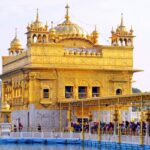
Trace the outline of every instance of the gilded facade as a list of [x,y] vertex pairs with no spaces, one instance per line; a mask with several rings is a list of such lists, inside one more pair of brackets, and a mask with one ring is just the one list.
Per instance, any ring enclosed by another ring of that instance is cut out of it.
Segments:
[[[67,4],[66,9],[66,13],[64,21],[56,26],[53,26],[53,21],[50,29],[47,23],[44,25],[40,20],[38,10],[35,21],[28,25],[26,34],[27,36],[27,40],[26,49],[22,48],[21,41],[18,39],[17,32],[10,45],[9,52],[9,56],[2,56],[3,66],[3,71],[1,76],[2,82],[2,103],[7,103],[11,107],[12,115],[12,119],[15,118],[13,121],[17,120],[17,114],[20,118],[24,113],[26,120],[26,126],[33,126],[32,119],[35,117],[32,112],[37,110],[50,111],[57,110],[57,106],[54,106],[55,102],[60,102],[65,100],[90,98],[94,97],[113,96],[119,94],[125,95],[132,93],[132,77],[134,72],[139,71],[133,69],[133,47],[134,49],[133,40],[134,36],[133,33],[133,29],[127,30],[124,24],[122,15],[120,25],[115,29],[117,30],[112,29],[111,34],[111,41],[110,45],[102,45],[99,41],[99,34],[96,28],[89,34],[84,31],[80,26],[72,22],[69,13],[69,7]],[[57,112],[53,112],[57,116]],[[31,110],[30,115],[28,110]],[[66,112],[64,111],[64,117]],[[26,113],[20,112],[25,111]],[[37,114],[42,115],[42,113]]]

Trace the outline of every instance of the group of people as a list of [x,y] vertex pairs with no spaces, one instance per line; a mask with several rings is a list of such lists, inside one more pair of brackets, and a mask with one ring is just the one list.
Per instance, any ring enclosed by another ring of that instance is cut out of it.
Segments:
[[[141,124],[140,122],[135,122],[123,121],[123,122],[119,124],[119,126],[118,125],[117,123],[116,126],[116,134],[118,131],[118,127],[119,127],[122,135],[127,135],[125,134],[132,135],[138,135],[140,134]],[[101,134],[113,134],[114,132],[115,124],[112,122],[107,123],[103,122],[100,122],[100,126]],[[89,129],[91,133],[96,133],[98,132],[98,128],[99,124],[98,122],[93,122],[87,123],[89,122],[84,122],[83,128],[84,126],[84,132],[89,132]],[[72,129],[73,127],[73,132],[81,132],[82,130],[82,122],[72,122],[71,125]],[[142,122],[142,126],[143,136],[146,132],[146,123],[144,122]],[[150,128],[149,129],[150,131]]]
[[17,131],[21,132],[23,128],[23,126],[21,122],[19,122],[18,125],[18,127],[15,123],[13,127],[14,132],[18,132]]
[[[18,127],[15,123],[13,126],[13,131],[16,132],[21,132],[23,130],[23,126],[21,122],[19,122],[18,125]],[[38,132],[41,132],[41,126],[42,125],[38,124],[37,129]]]

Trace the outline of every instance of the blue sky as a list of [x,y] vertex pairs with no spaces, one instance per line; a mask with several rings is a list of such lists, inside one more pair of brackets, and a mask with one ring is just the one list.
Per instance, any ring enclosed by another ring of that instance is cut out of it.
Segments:
[[[100,34],[100,44],[110,44],[110,32],[113,26],[115,29],[120,22],[121,13],[125,14],[124,15],[124,23],[129,30],[132,24],[134,31],[136,37],[134,41],[134,68],[144,70],[144,72],[138,73],[135,74],[133,80],[135,81],[132,86],[139,88],[143,91],[150,91],[150,51],[150,16],[149,18],[150,10],[150,0],[69,0],[71,19],[76,23],[83,27],[89,33],[93,30],[95,25],[97,25],[97,28]],[[8,51],[9,45],[14,36],[16,26],[18,29],[18,35],[25,48],[26,42],[26,35],[25,35],[27,24],[35,20],[36,9],[39,8],[40,20],[44,23],[48,22],[50,27],[50,22],[52,21],[56,24],[62,22],[64,18],[65,12],[65,6],[68,0],[5,0],[1,0],[0,5],[0,52],[0,56],[4,55],[8,55]],[[0,61],[0,67],[1,65],[1,59]],[[0,71],[1,73],[1,66]]]

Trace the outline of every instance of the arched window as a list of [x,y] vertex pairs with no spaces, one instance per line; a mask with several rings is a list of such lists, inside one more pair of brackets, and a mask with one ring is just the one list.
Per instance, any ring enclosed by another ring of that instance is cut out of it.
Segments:
[[132,46],[132,43],[131,39],[128,39],[128,45],[131,46]]
[[42,41],[42,36],[40,35],[38,35],[38,43],[41,43]]
[[37,43],[37,36],[34,34],[32,39],[33,43]]
[[42,42],[44,43],[48,42],[47,41],[46,35],[43,35]]
[[116,91],[116,95],[122,95],[122,89],[117,89]]
[[124,46],[128,46],[127,39],[124,39]]
[[122,46],[123,45],[123,41],[120,37],[119,42],[119,46]]

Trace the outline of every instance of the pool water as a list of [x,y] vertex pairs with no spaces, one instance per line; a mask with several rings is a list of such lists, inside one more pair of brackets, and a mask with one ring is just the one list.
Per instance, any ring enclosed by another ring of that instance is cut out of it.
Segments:
[[84,146],[84,147],[80,145],[71,145],[55,144],[57,145],[51,144],[53,145],[47,144],[0,144],[0,150],[145,150],[145,148],[136,148],[132,147],[128,148],[127,147],[122,149],[121,147],[112,147],[111,145],[107,146],[95,147],[88,146]]
[[95,147],[89,146],[87,146],[87,145],[83,147],[82,145],[72,145],[68,144],[70,145],[62,144],[42,144],[38,143],[34,144],[16,144],[8,143],[10,144],[5,143],[4,145],[4,143],[2,144],[1,142],[0,146],[0,150],[150,150],[150,148],[146,148],[142,146],[137,147],[129,146],[131,147],[125,146],[123,147],[119,145],[118,146],[114,146],[110,144],[103,145]]
[[101,149],[89,146],[90,147],[84,146],[86,147],[82,147],[81,145],[60,145],[62,144],[55,145],[51,144],[53,145],[47,144],[49,145],[45,144],[0,144],[0,150],[104,150],[106,149]]

